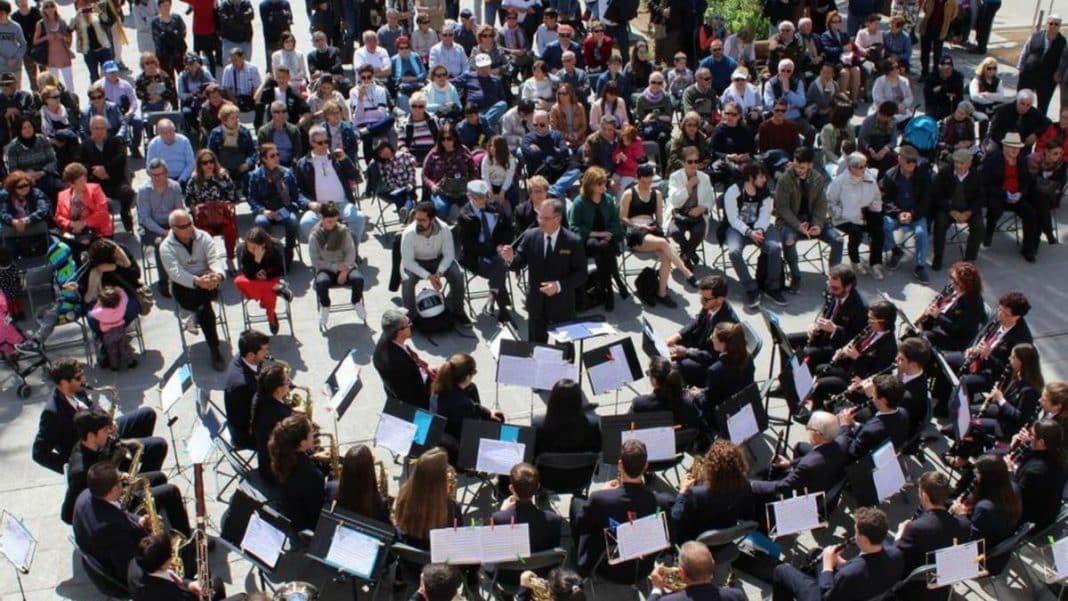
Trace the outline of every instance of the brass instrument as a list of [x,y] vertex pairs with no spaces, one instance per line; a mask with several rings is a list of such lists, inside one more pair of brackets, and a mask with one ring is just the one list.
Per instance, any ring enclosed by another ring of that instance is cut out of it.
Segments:
[[675,592],[683,590],[688,586],[682,579],[681,567],[670,567],[661,565],[656,567],[656,570],[664,582],[664,586],[668,592]]
[[457,474],[455,470],[450,464],[447,468],[447,489],[449,498],[454,501],[456,500],[457,490],[458,487]]
[[194,486],[196,517],[196,528],[195,532],[197,575],[199,587],[198,601],[211,601],[214,595],[212,588],[208,555],[208,536],[206,528],[206,506],[204,493],[203,472],[203,464],[198,463],[194,465]]
[[82,387],[88,391],[96,392],[108,399],[109,405],[107,409],[109,418],[113,423],[116,417],[116,414],[119,401],[117,390],[114,386],[101,386],[97,387],[86,385]]
[[534,601],[553,601],[551,590],[547,579],[534,576],[530,578],[529,583]]
[[319,597],[319,593],[318,588],[309,583],[301,581],[295,581],[284,584],[276,590],[272,601],[316,601]]
[[[323,431],[314,432],[317,450],[329,450],[330,479],[337,480],[340,478],[341,470],[339,448],[337,440],[333,434]],[[323,446],[320,441],[325,438],[328,446]]]
[[[151,485],[147,478],[139,477],[130,481],[128,489],[140,488],[142,493],[141,505],[133,512],[139,514],[143,511],[149,522],[149,530],[152,535],[157,536],[163,533],[163,522],[157,511],[151,489]],[[185,576],[184,564],[180,555],[181,548],[185,546],[187,540],[184,535],[173,530],[170,534],[172,569],[180,576]]]
[[929,304],[915,321],[916,326],[920,331],[925,331],[933,327],[933,315],[932,311],[937,309],[943,300],[948,296],[954,293],[952,282],[948,282],[933,300]]
[[[282,400],[286,405],[304,414],[316,430],[320,429],[315,424],[313,417],[313,399],[309,386],[296,386],[290,382],[290,393]],[[292,377],[293,371],[290,364],[285,361],[271,356],[269,360],[281,366],[288,377]]]
[[113,461],[118,466],[128,453],[131,454],[127,480],[118,500],[121,507],[128,507],[133,498],[134,486],[140,480],[145,480],[139,476],[144,448],[143,444],[139,440],[133,439],[121,440],[113,439],[111,456]]
[[694,457],[688,473],[691,478],[696,482],[700,482],[704,476],[706,459],[703,455],[695,455]]

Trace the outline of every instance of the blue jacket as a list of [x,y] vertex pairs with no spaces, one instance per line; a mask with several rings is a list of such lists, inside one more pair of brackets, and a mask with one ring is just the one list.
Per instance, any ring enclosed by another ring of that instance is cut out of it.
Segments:
[[[108,122],[108,130],[109,136],[118,136],[126,139],[126,125],[121,111],[117,105],[109,101],[105,101],[104,115]],[[84,142],[88,143],[90,139],[90,134],[89,123],[92,116],[96,115],[91,104],[82,112],[81,121],[81,134]]]
[[475,149],[483,146],[482,142],[494,135],[494,133],[485,117],[480,115],[478,123],[474,125],[470,124],[466,119],[461,120],[456,129],[462,143],[469,148]]
[[[265,167],[260,166],[250,173],[248,203],[254,214],[261,214],[265,209],[278,210],[282,206],[266,206],[265,201],[269,198]],[[290,169],[283,166],[280,168],[283,174],[290,200],[290,208],[294,207],[302,211],[307,208],[308,202],[300,193],[296,179]]]
[[[564,49],[558,40],[548,44],[543,54],[542,59],[548,66],[550,70],[556,70],[562,68],[562,56]],[[584,57],[581,44],[573,39],[570,43],[568,49],[575,53],[576,57],[576,67],[580,68],[584,67]]]
[[[26,207],[30,224],[34,224],[48,219],[51,213],[51,205],[46,195],[40,190],[36,188],[31,188],[26,203]],[[0,191],[0,223],[6,226],[10,226],[15,217],[11,202],[9,191],[5,189]]]
[[713,87],[720,95],[731,84],[731,76],[738,66],[736,61],[732,58],[728,56],[724,56],[719,62],[714,61],[712,55],[700,61],[698,68],[707,68],[711,73],[713,80]]
[[[314,165],[309,154],[298,160],[294,168],[298,188],[305,204],[316,199],[315,179]],[[359,181],[360,176],[353,161],[347,157],[341,162],[330,157],[334,169],[341,179],[341,186],[344,191],[346,200],[350,203],[355,203],[352,182]]]
[[[251,133],[244,127],[240,127],[238,137],[238,146],[240,150],[246,157],[245,163],[247,164],[250,170],[256,166],[257,156],[256,146]],[[218,155],[222,146],[223,140],[223,126],[219,125],[210,132],[207,142],[207,147]]]
[[611,71],[606,70],[596,79],[595,92],[599,97],[602,90],[608,81],[616,81],[621,98],[626,99],[629,103],[631,95],[631,87],[628,75],[621,70],[613,79]]
[[[342,148],[349,160],[355,162],[357,158],[357,147],[358,137],[355,129],[351,122],[343,120],[339,123],[342,144]],[[322,127],[328,128],[327,124],[323,122]]]
[[492,75],[485,77],[481,77],[475,72],[466,72],[453,81],[455,86],[462,87],[465,103],[473,104],[483,112],[499,102],[505,101],[504,91],[500,78]]
[[[409,54],[408,68],[414,73],[410,73],[421,81],[426,81],[426,70],[422,62],[414,52]],[[400,83],[400,79],[405,73],[402,67],[402,58],[399,54],[395,54],[391,59],[391,63],[392,67],[391,76],[397,83]]]

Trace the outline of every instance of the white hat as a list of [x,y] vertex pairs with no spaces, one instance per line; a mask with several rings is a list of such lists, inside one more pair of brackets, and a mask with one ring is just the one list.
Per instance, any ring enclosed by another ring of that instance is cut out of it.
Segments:
[[468,182],[466,188],[468,194],[478,196],[484,197],[489,195],[490,189],[489,185],[484,180],[476,179]]
[[748,80],[748,74],[744,71],[740,69],[735,69],[731,76],[731,80]]
[[476,68],[490,67],[492,63],[490,56],[484,53],[480,53],[475,56],[474,63]]
[[1003,138],[1001,143],[1003,147],[1023,148],[1024,144],[1018,132],[1008,132]]

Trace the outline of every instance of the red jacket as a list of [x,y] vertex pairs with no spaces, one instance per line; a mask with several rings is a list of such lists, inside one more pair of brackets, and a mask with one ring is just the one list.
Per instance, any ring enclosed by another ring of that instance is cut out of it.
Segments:
[[217,26],[215,12],[215,0],[182,0],[191,6],[193,10],[193,21],[192,28],[194,35],[214,35],[217,31]]
[[[115,232],[107,201],[100,185],[93,183],[87,183],[83,203],[83,221],[100,236],[110,237]],[[59,192],[57,205],[54,220],[61,230],[70,233],[72,188],[68,188]]]
[[1068,158],[1068,135],[1062,132],[1058,123],[1052,123],[1039,137],[1034,146],[1034,152],[1040,155],[1044,153],[1046,143],[1062,135],[1064,140],[1063,147],[1065,155]]
[[586,70],[599,70],[606,69],[611,55],[613,44],[612,38],[606,34],[602,37],[602,42],[600,46],[600,57],[595,57],[596,43],[594,39],[594,35],[590,33],[583,42],[582,46],[583,50],[584,65]]

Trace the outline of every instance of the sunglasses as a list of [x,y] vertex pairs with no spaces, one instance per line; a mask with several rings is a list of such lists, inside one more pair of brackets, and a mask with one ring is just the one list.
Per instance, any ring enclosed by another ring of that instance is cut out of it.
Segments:
[[437,73],[432,76],[435,78],[447,78],[449,74],[445,73]]
[[174,229],[183,230],[189,229],[193,227],[193,223],[191,222],[184,222],[186,223],[179,224],[175,224],[172,226]]
[[317,146],[322,146],[327,144],[327,140],[319,139],[320,140],[315,140],[311,143]]
[[787,110],[783,109],[779,108],[781,109],[774,109],[773,112],[776,113],[785,113],[786,111]]
[[480,33],[479,38],[492,38],[495,36],[492,34],[481,34]]
[[726,111],[722,114],[725,116],[735,116],[735,117],[740,115],[740,113],[732,111]]
[[397,46],[397,50],[405,50],[409,49],[409,46]]
[[440,35],[440,37],[449,37],[449,38],[453,37],[454,34],[450,32],[442,32]]
[[22,182],[15,186],[16,189],[27,189],[31,187],[31,184],[28,182]]
[[216,161],[213,159],[206,159],[208,160],[203,160],[198,163],[198,164],[202,166],[211,165],[215,165]]
[[445,136],[440,139],[444,142],[445,141],[455,141],[456,138],[452,136]]
[[793,71],[793,69],[779,69],[779,72],[784,73],[792,73]]
[[92,100],[94,100],[103,99],[105,96],[101,94],[96,94],[98,95],[91,95],[88,97]]
[[701,81],[702,81],[706,82],[711,81],[712,78],[710,77],[700,77],[702,78],[697,78]]
[[56,100],[60,99],[60,97],[59,95],[50,95],[44,98],[47,100],[57,99]]
[[370,81],[374,78],[370,76],[361,76],[360,79],[362,81]]
[[694,165],[699,163],[699,161],[697,160],[689,159],[691,160],[687,160],[684,162],[688,165]]
[[272,153],[265,155],[264,159],[265,158],[270,159],[275,159],[279,158],[279,154],[277,153]]
[[984,68],[985,71],[996,71],[997,69],[996,65],[991,65]]
[[664,82],[663,81],[655,80],[650,80],[649,83],[651,85],[663,85]]
[[723,49],[721,48],[712,48],[711,51],[712,53],[722,52]]
[[545,123],[534,123],[533,126],[537,128],[543,128],[547,127],[547,124]]
[[425,109],[427,105],[419,104],[412,104],[409,106],[413,109]]

